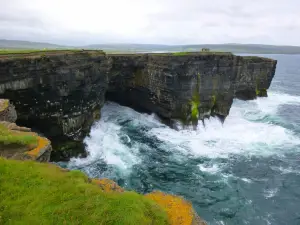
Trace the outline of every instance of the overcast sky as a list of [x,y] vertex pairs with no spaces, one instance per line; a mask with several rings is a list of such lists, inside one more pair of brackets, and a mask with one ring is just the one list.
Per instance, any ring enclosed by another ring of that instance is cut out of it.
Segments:
[[0,0],[0,39],[9,39],[39,41],[43,41],[61,44],[125,43],[181,44],[226,43],[253,43],[287,45],[300,45],[300,0],[294,0]]

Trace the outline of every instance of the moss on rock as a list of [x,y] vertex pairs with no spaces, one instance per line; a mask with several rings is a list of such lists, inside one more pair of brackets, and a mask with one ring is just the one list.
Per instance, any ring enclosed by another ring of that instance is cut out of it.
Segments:
[[20,127],[13,123],[5,122],[1,121],[0,124],[0,156],[13,159],[22,159],[20,160],[28,159],[40,161],[49,161],[51,150],[52,152],[51,142],[47,138],[41,137],[37,134],[33,132],[30,132],[30,129],[25,127]]
[[267,97],[267,89],[263,89],[265,88],[261,89],[256,89],[256,96],[261,97]]
[[36,159],[40,157],[44,152],[45,151],[46,151],[51,148],[51,144],[49,140],[46,138],[38,136],[37,139],[38,139],[38,143],[36,147],[33,149],[25,153],[28,155],[33,159],[35,160]]
[[200,218],[195,219],[196,214],[195,214],[191,203],[178,196],[171,195],[160,192],[157,191],[146,195],[146,197],[154,201],[159,205],[167,212],[169,220],[170,225],[186,225],[201,224],[205,225],[205,223],[201,220],[198,219]]
[[5,124],[0,123],[0,144],[7,145],[13,144],[22,145],[31,145],[35,146],[38,144],[38,140],[37,135],[33,135],[33,133],[24,132],[11,130],[4,125]]

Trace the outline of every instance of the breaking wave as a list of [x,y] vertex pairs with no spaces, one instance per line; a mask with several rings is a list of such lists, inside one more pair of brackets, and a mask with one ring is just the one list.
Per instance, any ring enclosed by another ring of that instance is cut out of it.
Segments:
[[[92,177],[107,177],[114,180],[124,187],[143,193],[159,190],[183,196],[192,202],[197,212],[211,224],[300,224],[298,211],[300,199],[300,131],[299,111],[300,107],[300,96],[294,95],[273,90],[269,94],[269,98],[261,98],[251,101],[243,101],[235,100],[228,116],[223,124],[216,118],[205,119],[205,126],[200,122],[197,130],[187,129],[176,131],[162,124],[157,116],[139,113],[131,109],[108,101],[102,109],[101,118],[93,127],[89,136],[85,140],[89,156],[84,159],[71,159],[67,166],[72,169],[80,169]],[[279,64],[278,70],[280,75],[282,68]],[[285,80],[286,76],[277,78]]]

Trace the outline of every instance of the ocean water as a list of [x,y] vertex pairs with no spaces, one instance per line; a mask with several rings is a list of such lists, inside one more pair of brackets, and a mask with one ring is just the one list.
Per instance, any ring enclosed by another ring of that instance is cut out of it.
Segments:
[[71,159],[66,166],[71,169],[80,169],[92,177],[107,177],[114,180],[123,187],[143,193],[159,190],[169,193],[180,195],[191,201],[199,215],[210,224],[286,225],[300,225],[300,55],[264,55],[278,60],[278,67],[267,98],[261,98],[251,101],[245,101],[235,100],[229,115],[224,124],[214,117],[205,121],[205,127],[200,122],[197,131],[190,129],[176,131],[162,124],[156,116],[143,114],[111,102],[107,102],[102,110],[102,118],[93,127],[89,136],[85,140],[90,156],[84,159]]

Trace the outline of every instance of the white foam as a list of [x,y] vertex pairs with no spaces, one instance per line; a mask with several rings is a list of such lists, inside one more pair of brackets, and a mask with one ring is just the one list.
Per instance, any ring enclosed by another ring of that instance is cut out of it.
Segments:
[[252,180],[247,178],[241,178],[241,180],[247,183],[252,183]]
[[[131,148],[122,143],[120,139],[122,136],[120,132],[120,126],[110,122],[105,122],[101,120],[91,129],[90,137],[85,138],[85,142],[87,146],[87,150],[89,153],[89,157],[82,159],[72,159],[70,163],[77,166],[83,166],[89,164],[94,161],[101,159],[105,160],[108,165],[116,165],[122,169],[126,170],[130,168],[133,164],[139,163],[139,159],[137,156],[137,148],[134,146]],[[125,136],[126,140],[130,142],[130,138]]]
[[289,105],[300,105],[300,96],[293,96],[288,94],[276,92],[269,92],[268,94],[268,98],[259,98],[255,100],[253,100],[258,107],[262,112],[269,113],[276,113],[277,110],[280,105],[288,104]]
[[[72,159],[70,163],[83,166],[97,160],[102,159],[108,164],[117,166],[125,170],[140,162],[139,149],[145,144],[141,143],[134,143],[129,136],[121,131],[122,126],[128,125],[118,125],[120,121],[124,122],[129,121],[130,125],[135,129],[141,129],[146,128],[147,135],[153,136],[163,142],[167,149],[173,153],[181,153],[179,154],[174,154],[174,160],[180,160],[181,157],[206,157],[210,158],[223,157],[227,157],[233,154],[267,156],[273,154],[280,154],[287,149],[294,146],[300,146],[300,138],[287,129],[278,125],[271,124],[263,122],[254,122],[249,120],[246,115],[251,112],[253,117],[259,117],[262,115],[275,115],[278,107],[283,104],[300,104],[300,96],[293,96],[274,92],[269,94],[269,97],[246,102],[240,101],[235,101],[229,115],[223,125],[218,119],[214,118],[205,120],[205,126],[200,122],[196,131],[192,130],[183,130],[177,131],[161,124],[159,120],[154,114],[150,115],[139,113],[129,108],[113,103],[106,103],[102,110],[101,119],[91,130],[90,137],[86,138],[87,149],[90,154],[86,159]],[[200,165],[199,167],[202,171],[213,173],[218,171],[219,167],[214,165],[206,166]]]
[[277,193],[278,192],[278,188],[272,188],[274,189],[270,189],[264,190],[264,194],[265,198],[268,198],[266,199],[274,197]]
[[300,174],[300,170],[296,170],[290,167],[286,168],[285,168],[281,166],[279,167],[271,167],[272,169],[280,171],[282,174],[290,174],[288,173]]
[[212,173],[210,174],[215,174],[219,172],[221,170],[220,167],[215,164],[211,165],[207,165],[199,164],[198,166],[201,171],[203,172]]
[[141,114],[127,107],[124,107],[112,102],[106,103],[101,112],[101,120],[96,123],[92,128],[89,136],[84,141],[87,147],[87,150],[89,154],[87,158],[75,158],[71,159],[69,165],[72,166],[83,167],[99,160],[104,160],[109,165],[117,166],[124,172],[130,172],[131,167],[136,164],[140,163],[139,150],[143,145],[143,143],[133,143],[128,135],[121,131],[122,126],[118,125],[118,121],[125,121],[130,120],[131,125],[138,128],[145,126],[152,127],[163,126],[156,115]]
[[266,98],[247,102],[235,102],[223,126],[218,119],[212,118],[205,120],[205,128],[200,121],[197,131],[187,130],[176,131],[165,127],[153,128],[151,132],[159,139],[172,144],[176,149],[185,151],[188,154],[193,154],[194,156],[219,157],[226,157],[230,154],[250,154],[266,156],[273,154],[280,154],[283,147],[290,147],[300,145],[300,139],[291,131],[281,126],[262,122],[255,122],[247,120],[245,113],[251,110],[255,112],[254,116],[259,116],[259,112],[269,113],[281,104],[294,103],[300,103],[300,97],[283,94],[283,96],[276,94],[270,94],[270,99]]
[[197,131],[191,131],[187,130],[177,131],[166,128],[154,128],[151,132],[159,139],[177,146],[177,149],[183,149],[189,154],[193,154],[197,156],[215,157],[228,156],[228,154],[240,154],[244,153],[264,155],[274,154],[274,148],[282,146],[292,146],[300,144],[300,140],[293,133],[282,127],[276,125],[260,123],[253,123],[238,117],[231,116],[225,123],[224,126],[216,119],[211,119],[206,121],[206,128],[202,127]]

